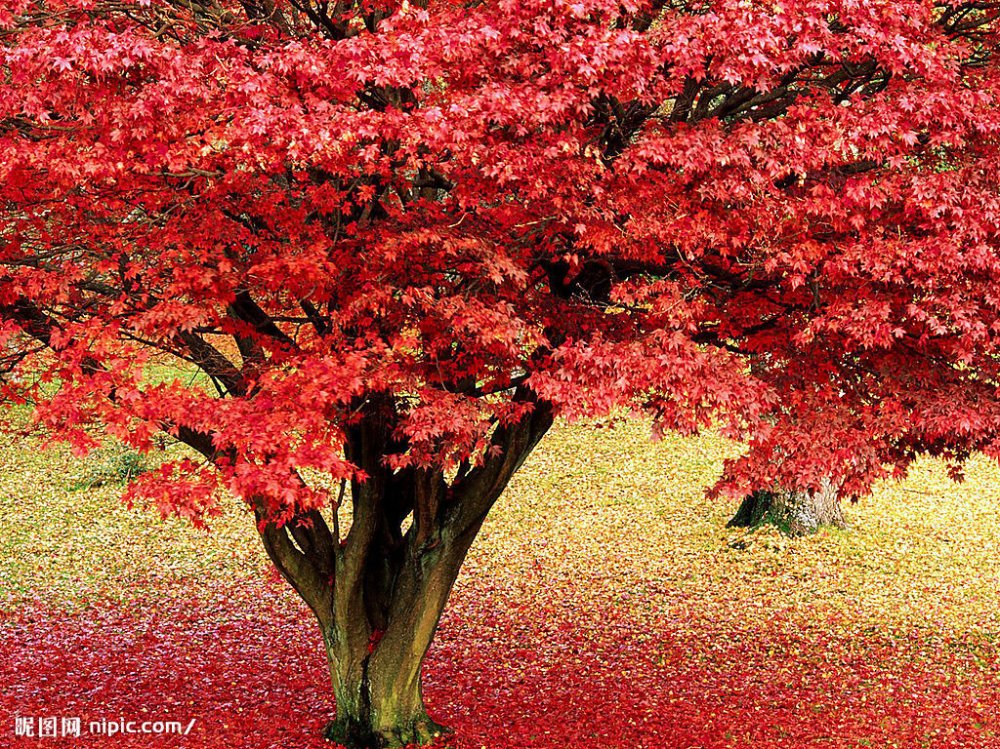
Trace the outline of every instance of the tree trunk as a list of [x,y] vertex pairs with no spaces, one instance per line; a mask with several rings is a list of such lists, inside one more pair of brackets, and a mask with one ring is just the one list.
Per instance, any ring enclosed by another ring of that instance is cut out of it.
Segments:
[[758,491],[746,497],[735,515],[726,526],[751,528],[766,524],[774,525],[788,536],[801,536],[815,533],[821,526],[830,526],[843,529],[847,527],[836,488],[827,481],[821,490],[812,492],[794,490]]
[[423,662],[467,547],[449,542],[430,552],[427,558],[414,560],[401,571],[388,602],[390,611],[383,630],[371,626],[370,614],[360,600],[352,601],[348,591],[343,600],[336,594],[334,623],[322,629],[337,708],[337,717],[326,728],[326,737],[346,746],[382,749],[427,743],[448,730],[429,717],[423,702],[421,683]]
[[441,470],[414,468],[392,470],[385,465],[384,456],[398,450],[391,422],[386,417],[365,419],[350,435],[345,449],[350,460],[365,472],[366,481],[351,484],[352,518],[350,530],[341,538],[338,510],[334,508],[332,529],[317,510],[308,510],[281,524],[268,520],[264,501],[257,503],[258,526],[266,551],[280,572],[311,608],[320,624],[336,703],[336,719],[326,727],[326,737],[353,749],[384,749],[429,743],[447,730],[429,717],[423,701],[421,683],[423,662],[464,559],[485,518],[518,467],[552,424],[551,411],[543,404],[536,404],[535,412],[515,424],[497,427],[491,441],[495,448],[480,466],[465,465],[449,482]]
[[[306,568],[296,567],[279,529],[271,526],[265,530],[265,545],[282,572],[315,612],[321,628],[337,710],[336,719],[326,727],[325,737],[353,749],[384,749],[429,743],[447,730],[429,717],[421,694],[422,665],[455,580],[480,523],[439,527],[433,537],[421,541],[419,532],[404,535],[384,525],[385,517],[375,519],[356,509],[354,524],[343,546],[334,550],[335,570],[333,577],[311,576]],[[392,504],[383,498],[377,505],[367,495],[384,489],[376,479],[357,487],[357,499],[368,508]],[[301,525],[287,529],[299,548],[310,551],[313,528]]]
[[429,544],[416,548],[416,553],[405,558],[393,574],[391,588],[379,588],[376,583],[385,576],[379,556],[368,557],[373,566],[364,571],[364,582],[352,591],[349,586],[334,590],[334,615],[331,624],[322,628],[337,708],[337,718],[327,726],[326,737],[351,748],[378,749],[425,744],[449,730],[429,718],[422,697],[422,665],[460,567],[479,527],[479,522],[456,537],[446,531]]
[[348,747],[383,748],[425,744],[450,731],[430,718],[423,703],[421,688],[421,658],[409,653],[380,648],[381,656],[363,655],[353,662],[357,670],[344,663],[336,652],[338,647],[327,639],[327,649],[333,681],[337,712],[336,719],[328,724],[325,732],[326,738]]

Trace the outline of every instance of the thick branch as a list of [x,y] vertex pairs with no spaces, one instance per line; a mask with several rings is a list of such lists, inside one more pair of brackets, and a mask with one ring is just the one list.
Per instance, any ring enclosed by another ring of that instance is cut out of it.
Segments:
[[259,532],[265,549],[269,557],[281,574],[308,604],[323,626],[328,626],[332,622],[333,602],[333,589],[331,582],[316,565],[315,556],[298,549],[292,541],[289,524],[279,527],[273,522],[265,519],[261,510],[255,510]]
[[179,337],[187,347],[190,353],[190,360],[199,366],[206,374],[222,383],[229,395],[237,396],[246,394],[246,384],[242,373],[224,355],[198,335],[190,332],[180,332]]
[[[488,458],[483,465],[470,471],[467,475],[453,485],[444,520],[449,532],[459,535],[475,532],[510,480],[553,423],[551,404],[535,400],[533,413],[516,423],[496,428],[491,443],[498,450],[496,457]],[[532,395],[522,387],[514,398],[521,400],[534,400]]]
[[230,314],[233,318],[250,326],[258,334],[275,340],[289,347],[294,347],[294,341],[277,326],[273,320],[252,298],[247,290],[241,290],[236,292],[235,298],[228,308]]

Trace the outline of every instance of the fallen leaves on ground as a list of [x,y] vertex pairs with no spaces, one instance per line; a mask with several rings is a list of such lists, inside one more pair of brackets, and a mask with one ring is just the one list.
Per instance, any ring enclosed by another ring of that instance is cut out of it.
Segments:
[[[735,504],[704,499],[704,490],[735,447],[711,436],[648,442],[643,424],[611,429],[563,424],[529,461],[485,527],[456,588],[428,662],[426,695],[434,716],[457,729],[459,749],[688,747],[1000,747],[999,571],[995,563],[1000,535],[1000,471],[984,460],[973,461],[965,484],[952,484],[940,464],[922,462],[905,483],[888,485],[846,511],[852,528],[792,541],[769,529],[750,533],[723,528]],[[0,576],[5,602],[0,633],[0,735],[14,747],[323,747],[319,732],[334,711],[317,631],[304,607],[269,574],[247,518],[233,505],[207,534],[116,504],[114,486],[81,492],[69,488],[85,467],[60,450],[42,452],[26,444],[0,450]],[[187,737],[144,736],[15,739],[15,716],[78,716],[87,720],[196,720]]]

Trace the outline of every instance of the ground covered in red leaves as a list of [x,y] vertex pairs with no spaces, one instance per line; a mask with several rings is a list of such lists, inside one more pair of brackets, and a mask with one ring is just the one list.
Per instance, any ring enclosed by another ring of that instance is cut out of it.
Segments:
[[[987,664],[975,642],[957,642],[929,645],[917,630],[905,635],[857,631],[852,638],[830,638],[826,629],[781,619],[763,627],[737,621],[660,622],[658,627],[636,621],[624,607],[579,612],[571,606],[544,611],[495,600],[489,604],[461,595],[444,626],[429,663],[427,697],[437,716],[458,730],[458,747],[602,747],[621,749],[636,747],[987,747],[1000,746],[1000,720],[995,699],[1000,687],[996,663]],[[80,716],[84,722],[105,719],[197,721],[188,737],[87,735],[67,738],[14,739],[13,746],[141,747],[166,746],[257,748],[325,746],[317,737],[333,708],[313,625],[302,610],[289,611],[285,596],[262,587],[230,599],[221,589],[214,598],[124,612],[98,607],[69,614],[23,610],[3,622],[0,650],[1,711],[9,721],[14,716]]]
[[[459,749],[595,749],[747,747],[1000,747],[1000,659],[997,646],[998,473],[983,462],[961,488],[948,484],[935,464],[849,511],[852,530],[791,542],[774,533],[725,531],[724,520],[733,507],[704,501],[701,492],[729,447],[709,439],[648,444],[630,430],[615,433],[565,427],[530,465],[487,527],[462,575],[427,665],[426,698],[434,717],[456,729]],[[2,575],[7,595],[0,622],[0,747],[227,747],[253,749],[325,747],[319,732],[334,710],[317,631],[308,614],[266,571],[244,517],[225,517],[210,537],[112,506],[112,492],[49,489],[68,465],[49,455],[42,469],[33,453],[0,450]],[[103,720],[195,722],[188,736],[138,735],[109,737],[88,732],[88,723]],[[15,736],[16,718],[81,717],[80,737],[31,738]]]

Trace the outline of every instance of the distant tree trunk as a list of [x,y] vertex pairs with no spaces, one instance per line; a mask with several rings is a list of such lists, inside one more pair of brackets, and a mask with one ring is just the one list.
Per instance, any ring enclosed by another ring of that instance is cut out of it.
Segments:
[[726,526],[751,528],[771,523],[789,536],[801,536],[815,533],[821,526],[831,526],[842,529],[847,527],[836,487],[828,481],[821,490],[811,492],[794,490],[758,491],[746,497],[735,515]]

